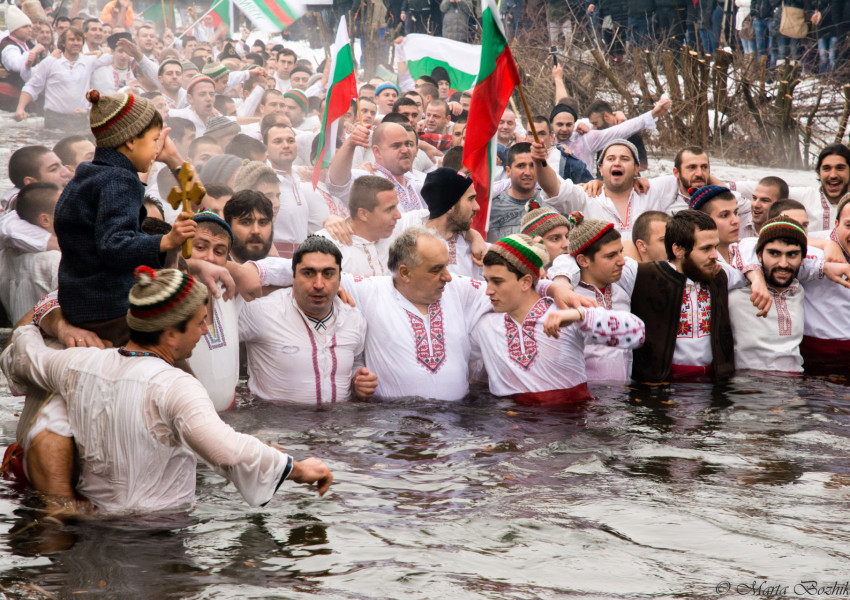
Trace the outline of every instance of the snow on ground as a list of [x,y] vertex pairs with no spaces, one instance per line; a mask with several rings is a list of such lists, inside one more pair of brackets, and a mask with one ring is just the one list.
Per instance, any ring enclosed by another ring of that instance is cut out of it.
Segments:
[[[758,180],[769,175],[781,177],[790,186],[815,187],[819,184],[814,170],[804,170],[784,169],[746,165],[731,165],[727,162],[711,159],[711,174],[725,182],[732,181],[749,181]],[[673,159],[659,159],[649,158],[649,170],[641,174],[651,177],[673,174]]]

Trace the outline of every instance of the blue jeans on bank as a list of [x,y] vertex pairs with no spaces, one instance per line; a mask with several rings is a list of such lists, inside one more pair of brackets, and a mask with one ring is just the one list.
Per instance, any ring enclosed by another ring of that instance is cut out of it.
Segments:
[[837,36],[831,36],[833,37],[821,38],[818,39],[819,64],[819,74],[830,73],[835,72],[838,40]]
[[790,60],[799,60],[799,39],[794,38],[790,38],[781,34],[776,37],[777,43],[777,55],[776,59],[777,61],[786,59],[786,49],[790,47],[790,50],[788,58]]
[[763,55],[767,55],[770,47],[769,40],[769,20],[753,19],[753,26],[755,34],[755,49],[759,60]]
[[633,44],[643,48],[647,46],[650,39],[650,33],[651,27],[649,20],[646,16],[639,17],[628,17],[627,25],[630,31],[630,38]]
[[740,42],[742,50],[745,55],[749,55],[755,53],[756,49],[756,44],[755,40],[748,40],[740,39]]

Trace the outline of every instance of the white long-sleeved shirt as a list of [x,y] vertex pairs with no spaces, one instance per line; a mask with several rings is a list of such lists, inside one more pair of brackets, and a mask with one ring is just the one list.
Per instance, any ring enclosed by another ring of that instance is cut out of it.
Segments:
[[36,327],[26,326],[14,331],[12,345],[2,354],[2,367],[14,392],[20,393],[27,384],[54,390],[66,401],[70,427],[79,454],[81,471],[76,490],[103,512],[146,512],[187,508],[194,502],[196,457],[200,457],[218,473],[231,481],[250,505],[258,505],[268,502],[291,470],[292,458],[248,435],[236,432],[219,418],[208,395],[198,380],[157,357],[125,357],[113,349],[76,349],[56,350],[46,347]]
[[[323,221],[329,214],[327,205],[324,198],[312,188],[311,184],[303,182],[290,172],[274,169],[280,183],[280,209],[274,222],[274,242],[300,243],[309,235],[321,229]],[[272,168],[270,163],[266,163]]]
[[213,309],[213,316],[208,324],[208,333],[202,336],[196,345],[188,362],[197,379],[204,385],[217,412],[222,412],[231,408],[235,401],[235,392],[239,377],[239,345],[238,314],[244,302],[239,296],[231,300],[210,298]]
[[[568,254],[557,256],[546,276],[553,280],[560,275],[568,278],[577,293],[596,301],[599,307],[610,310],[629,312],[634,284],[637,272],[637,262],[626,256],[620,280],[610,284],[601,290],[594,286],[580,280],[581,272],[574,258]],[[585,349],[587,380],[591,382],[603,381],[627,383],[631,378],[632,352],[621,347],[595,344],[588,344]]]
[[113,58],[109,53],[99,56],[81,54],[73,63],[63,55],[58,58],[49,56],[33,68],[31,76],[21,91],[28,93],[35,101],[43,92],[45,97],[44,104],[45,109],[64,114],[73,114],[75,110],[89,111],[90,105],[85,96],[89,88],[92,75],[96,68],[112,64]]
[[20,218],[15,210],[0,214],[0,248],[5,247],[12,248],[26,252],[46,252],[51,235],[46,229],[30,223]]
[[645,328],[642,320],[626,311],[613,311],[602,308],[586,308],[584,320],[561,329],[560,338],[550,338],[542,331],[546,315],[554,309],[550,298],[541,298],[532,308],[521,324],[507,314],[488,313],[484,315],[472,331],[472,338],[481,351],[488,375],[491,394],[499,396],[573,388],[588,381],[585,370],[585,344],[600,344],[606,347],[617,347],[626,350],[638,347],[644,343]]
[[9,36],[14,43],[6,46],[0,55],[0,61],[6,70],[19,73],[23,80],[27,81],[31,75],[31,69],[27,68],[27,64],[30,50],[23,42]]
[[351,384],[355,371],[361,366],[366,336],[366,320],[360,312],[335,298],[331,317],[321,326],[311,321],[297,305],[292,295],[292,288],[276,291],[260,299],[245,304],[239,316],[240,339],[246,343],[248,360],[249,388],[256,396],[274,402],[317,404],[347,401],[351,394]]
[[[820,188],[806,187],[789,187],[789,198],[797,201],[804,205],[808,217],[810,221],[810,230],[816,231],[820,230],[828,231],[833,228],[836,215],[837,203],[833,204],[828,201]],[[729,183],[729,187],[743,197],[751,199],[758,184],[758,181],[740,181]]]
[[340,185],[335,184],[329,180],[327,186],[330,193],[347,203],[349,198],[351,186],[354,180],[363,176],[372,175],[384,177],[394,184],[399,200],[398,209],[403,213],[413,210],[428,208],[420,194],[424,182],[416,178],[411,172],[405,173],[405,185],[400,184],[388,170],[374,162],[373,164],[375,171],[371,173],[354,168],[348,181]]

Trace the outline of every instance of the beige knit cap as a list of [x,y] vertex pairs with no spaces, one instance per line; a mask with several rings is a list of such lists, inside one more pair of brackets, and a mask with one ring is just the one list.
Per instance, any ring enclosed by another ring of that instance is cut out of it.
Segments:
[[6,17],[6,23],[7,29],[11,34],[18,29],[32,24],[31,19],[20,9],[16,5],[12,5],[7,8]]
[[98,90],[93,89],[86,93],[86,99],[93,104],[90,113],[90,126],[98,147],[117,148],[126,142],[134,138],[148,127],[156,112],[156,108],[151,100],[131,94],[122,93],[106,95],[101,95]]
[[188,274],[175,269],[154,270],[146,266],[139,266],[134,273],[136,282],[130,291],[129,297],[130,307],[126,317],[129,328],[136,331],[149,332],[161,331],[168,327],[175,326],[191,317],[194,313],[207,299],[208,291],[205,285]]
[[583,213],[577,211],[569,214],[568,221],[573,224],[569,237],[569,244],[568,251],[571,256],[576,256],[585,250],[596,241],[602,237],[605,233],[613,228],[613,223],[595,219],[585,219]]
[[240,191],[246,189],[256,189],[257,182],[263,175],[269,175],[274,178],[278,177],[273,170],[263,162],[245,160],[237,172],[234,181],[233,191]]
[[544,237],[553,229],[560,226],[570,227],[569,221],[559,213],[547,207],[540,207],[532,210],[524,215],[521,221],[521,233],[525,234],[533,238],[536,236]]

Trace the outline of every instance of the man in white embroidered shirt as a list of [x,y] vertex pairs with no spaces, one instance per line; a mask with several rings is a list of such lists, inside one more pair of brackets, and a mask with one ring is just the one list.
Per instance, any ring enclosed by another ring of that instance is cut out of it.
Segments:
[[802,372],[802,361],[799,348],[804,332],[804,291],[797,278],[807,247],[806,232],[800,224],[786,215],[767,220],[759,234],[756,250],[768,288],[773,300],[774,309],[764,318],[757,317],[756,312],[749,300],[749,293],[743,290],[729,291],[730,319],[734,334],[736,367],[742,369],[753,369],[769,371]]
[[244,306],[239,317],[240,339],[246,343],[248,358],[249,388],[257,397],[276,402],[318,404],[348,400],[353,395],[361,399],[371,398],[377,387],[377,376],[363,366],[362,357],[365,343],[366,321],[362,314],[337,298],[340,281],[341,252],[331,241],[323,237],[311,236],[297,248],[292,258],[293,288],[282,289]]
[[627,349],[639,347],[644,342],[644,323],[627,311],[592,308],[556,310],[550,298],[540,298],[534,288],[542,267],[548,256],[544,248],[524,235],[515,233],[494,243],[484,258],[484,272],[487,283],[487,292],[495,312],[484,315],[472,331],[472,339],[480,348],[488,373],[491,393],[502,396],[513,395],[520,402],[538,404],[562,404],[590,399],[585,368],[584,345],[590,343]]

